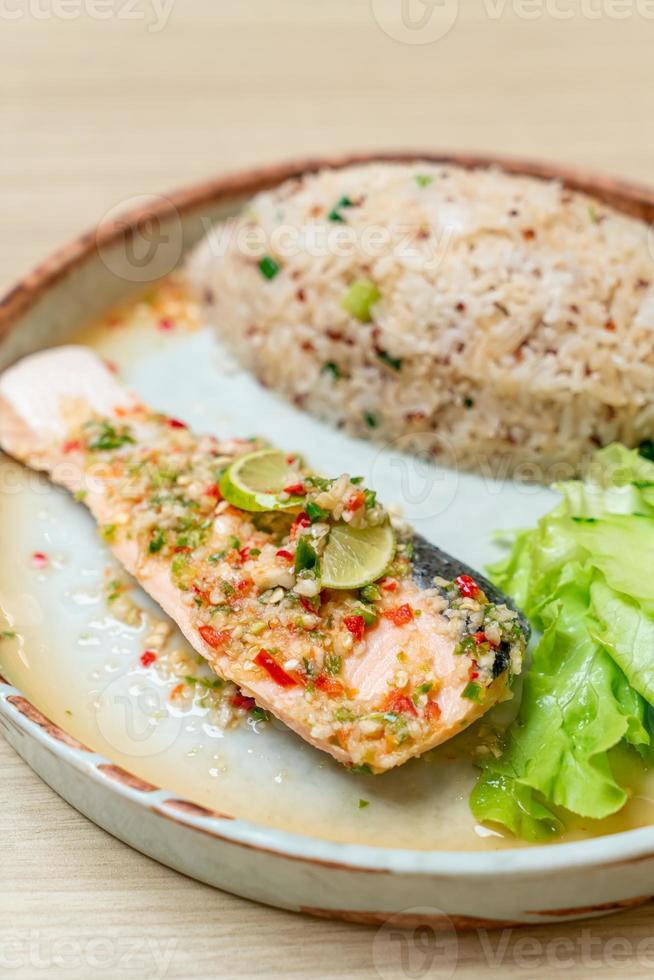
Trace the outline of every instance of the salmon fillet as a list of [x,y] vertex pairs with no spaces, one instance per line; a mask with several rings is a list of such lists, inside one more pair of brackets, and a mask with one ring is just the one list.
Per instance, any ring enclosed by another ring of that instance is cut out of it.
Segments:
[[520,671],[526,640],[515,611],[489,601],[471,577],[449,582],[437,579],[427,588],[413,579],[409,542],[398,535],[398,553],[387,575],[369,591],[323,590],[317,595],[304,595],[292,561],[300,539],[315,532],[305,514],[247,513],[222,500],[218,484],[221,472],[238,456],[257,447],[250,441],[192,434],[183,422],[147,408],[89,349],[70,346],[34,354],[5,372],[0,379],[0,448],[76,495],[93,514],[104,540],[128,572],[177,624],[186,637],[220,677],[230,680],[308,742],[349,766],[382,773],[449,739],[476,720],[504,695],[510,676]]

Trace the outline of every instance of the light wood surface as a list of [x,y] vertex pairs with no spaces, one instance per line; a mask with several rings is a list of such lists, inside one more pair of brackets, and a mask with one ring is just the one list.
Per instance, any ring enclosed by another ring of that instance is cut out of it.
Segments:
[[[0,221],[0,285],[4,287],[49,251],[135,195],[161,191],[237,166],[326,151],[417,146],[501,151],[584,164],[645,181],[653,179],[654,137],[652,110],[654,20],[644,18],[648,3],[606,0],[530,3],[462,0],[457,21],[444,38],[428,44],[403,44],[383,31],[373,14],[394,0],[178,0],[164,29],[152,32],[153,0],[139,0],[129,9],[147,19],[127,19],[126,0],[113,3],[123,17],[61,19],[57,0],[0,2]],[[25,978],[154,977],[406,977],[401,961],[377,963],[373,957],[375,930],[302,918],[251,904],[199,885],[155,864],[98,830],[52,794],[0,739],[1,794],[0,819],[0,976]],[[576,976],[650,977],[654,972],[654,911],[644,909],[586,924],[460,937],[457,976],[553,977],[574,966]],[[90,0],[68,0],[69,11],[96,9]],[[582,8],[594,15],[565,19],[566,10]],[[450,976],[433,968],[425,977]]]

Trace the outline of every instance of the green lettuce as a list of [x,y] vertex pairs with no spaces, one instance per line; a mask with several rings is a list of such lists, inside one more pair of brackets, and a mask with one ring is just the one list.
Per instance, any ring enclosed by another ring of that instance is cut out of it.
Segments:
[[518,837],[534,841],[556,836],[565,828],[565,811],[599,820],[622,809],[628,797],[615,763],[618,748],[628,747],[644,756],[650,752],[654,688],[654,463],[616,444],[597,454],[588,480],[560,484],[561,503],[532,530],[518,533],[508,556],[490,570],[493,581],[515,599],[542,635],[533,652],[531,667],[525,676],[519,713],[509,732],[500,758],[487,757],[469,802],[476,820],[502,824]]

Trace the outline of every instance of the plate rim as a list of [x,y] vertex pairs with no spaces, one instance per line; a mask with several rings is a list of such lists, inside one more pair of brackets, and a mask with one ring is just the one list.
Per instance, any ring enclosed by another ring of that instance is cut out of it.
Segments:
[[[591,867],[606,869],[617,865],[637,863],[654,859],[654,825],[583,840],[493,851],[415,850],[330,841],[207,811],[173,792],[147,783],[86,746],[48,718],[17,688],[0,676],[0,716],[25,732],[67,764],[96,780],[105,780],[106,766],[121,772],[110,781],[114,791],[150,807],[154,794],[164,798],[162,805],[173,800],[195,810],[177,810],[173,818],[188,828],[229,842],[284,858],[350,871],[482,879],[565,872]],[[339,168],[356,163],[425,161],[458,165],[471,169],[494,167],[509,173],[559,181],[566,187],[593,195],[621,211],[649,222],[654,221],[654,188],[571,165],[504,155],[426,150],[386,150],[304,158],[241,170],[187,185],[168,194],[157,195],[156,202],[130,209],[119,217],[81,234],[54,252],[0,296],[0,344],[19,325],[21,319],[46,293],[79,266],[94,259],[101,249],[129,240],[146,220],[167,218],[247,197],[285,181],[326,167]],[[148,785],[148,790],[138,789],[138,784]]]

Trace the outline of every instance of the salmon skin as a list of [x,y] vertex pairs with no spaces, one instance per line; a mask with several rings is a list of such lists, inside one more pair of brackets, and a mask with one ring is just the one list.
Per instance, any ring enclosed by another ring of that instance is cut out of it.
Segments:
[[[181,421],[150,409],[116,379],[97,356],[84,347],[62,347],[27,357],[0,377],[0,448],[75,494],[90,509],[106,542],[123,566],[167,613],[219,676],[232,681],[301,737],[349,767],[378,774],[413,758],[459,733],[506,695],[510,679],[521,670],[528,632],[517,613],[470,573],[455,565],[448,579],[439,574],[447,557],[408,530],[397,529],[397,553],[382,579],[360,590],[325,590],[297,573],[297,550],[329,533],[329,527],[303,513],[252,513],[237,509],[220,496],[220,475],[235,458],[258,447],[253,442],[193,434]],[[346,506],[359,505],[360,490],[347,476],[324,482],[333,496],[335,486],[344,487]]]

